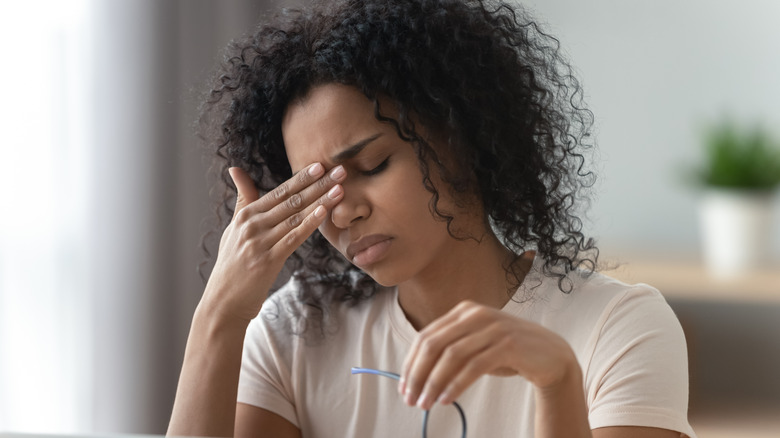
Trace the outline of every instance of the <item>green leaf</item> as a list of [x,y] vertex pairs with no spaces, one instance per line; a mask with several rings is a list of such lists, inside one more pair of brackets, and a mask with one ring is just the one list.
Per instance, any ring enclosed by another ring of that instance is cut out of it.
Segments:
[[780,145],[776,142],[761,128],[746,130],[737,128],[734,123],[726,121],[711,127],[705,135],[703,143],[705,156],[703,165],[694,173],[703,185],[730,188],[766,190],[772,190],[780,186]]

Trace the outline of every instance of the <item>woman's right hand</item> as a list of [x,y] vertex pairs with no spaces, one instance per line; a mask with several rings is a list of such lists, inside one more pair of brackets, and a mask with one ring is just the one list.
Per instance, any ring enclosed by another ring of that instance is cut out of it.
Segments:
[[260,198],[252,178],[243,170],[234,166],[228,170],[237,188],[237,200],[233,218],[222,236],[215,265],[206,287],[201,303],[216,317],[225,318],[241,323],[247,323],[257,315],[270,289],[288,257],[314,232],[327,216],[327,210],[333,208],[343,197],[343,187],[339,184],[347,175],[342,166],[338,166],[325,175],[325,168],[319,163],[314,163]]

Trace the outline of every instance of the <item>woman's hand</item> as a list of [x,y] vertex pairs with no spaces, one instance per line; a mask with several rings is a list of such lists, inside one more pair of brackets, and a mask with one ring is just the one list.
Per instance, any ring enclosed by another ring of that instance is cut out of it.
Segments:
[[317,229],[327,215],[327,210],[336,205],[343,197],[343,188],[339,184],[347,176],[342,166],[336,166],[326,177],[324,167],[319,163],[314,163],[262,197],[258,197],[258,192],[250,176],[240,168],[230,168],[229,173],[237,188],[237,199],[235,211],[232,219],[222,236],[215,266],[209,279],[201,304],[221,317],[236,319],[246,323],[257,315],[270,289],[288,257]]
[[570,381],[571,374],[580,372],[574,353],[566,341],[558,335],[539,325],[513,316],[502,311],[468,301],[464,301],[440,318],[430,324],[421,331],[405,361],[398,390],[404,395],[406,403],[427,410],[437,401],[443,404],[451,403],[479,377],[486,374],[506,376],[521,375],[543,392],[555,391],[556,387]]

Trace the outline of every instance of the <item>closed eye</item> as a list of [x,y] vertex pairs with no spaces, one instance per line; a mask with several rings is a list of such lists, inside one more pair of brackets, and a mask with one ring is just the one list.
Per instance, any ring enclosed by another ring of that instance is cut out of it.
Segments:
[[365,171],[361,171],[360,173],[365,176],[371,176],[376,175],[380,173],[386,169],[389,163],[389,157],[388,157],[377,166],[372,169]]

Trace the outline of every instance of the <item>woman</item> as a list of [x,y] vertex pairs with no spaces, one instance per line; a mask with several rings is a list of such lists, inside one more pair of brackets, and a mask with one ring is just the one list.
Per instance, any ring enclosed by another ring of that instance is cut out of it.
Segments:
[[[218,257],[193,321],[169,432],[175,435],[291,437],[418,436],[424,411],[431,410],[429,436],[459,436],[463,428],[457,409],[442,407],[458,401],[473,436],[520,437],[665,437],[694,436],[687,420],[687,368],[684,337],[676,318],[657,291],[645,285],[628,286],[595,272],[598,251],[583,232],[576,210],[593,177],[583,169],[591,114],[582,106],[580,86],[559,53],[557,40],[541,32],[522,10],[499,2],[439,0],[353,0],[319,4],[307,11],[288,11],[234,46],[207,103],[207,114],[217,117],[220,136],[216,141],[220,175],[237,190],[227,194],[222,209],[233,215],[220,240]],[[399,372],[400,382],[347,372],[352,366]],[[290,281],[266,300],[286,262],[294,273]]]

